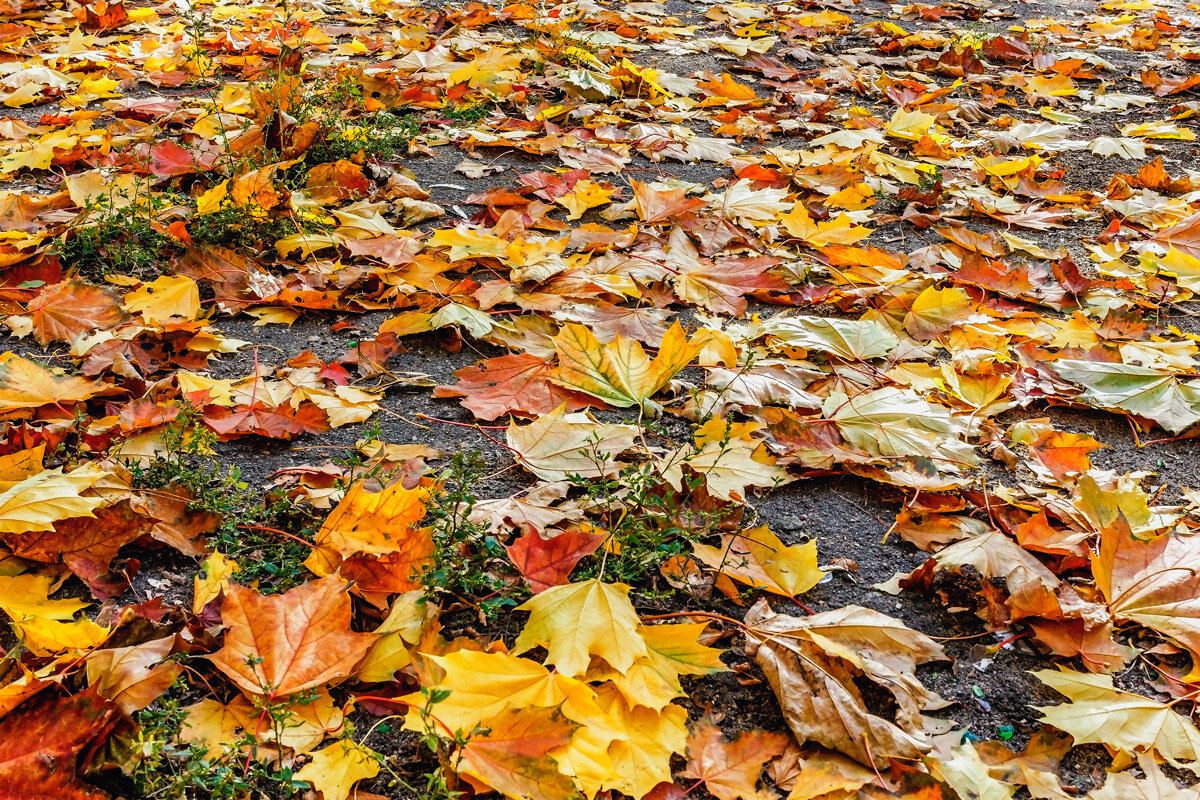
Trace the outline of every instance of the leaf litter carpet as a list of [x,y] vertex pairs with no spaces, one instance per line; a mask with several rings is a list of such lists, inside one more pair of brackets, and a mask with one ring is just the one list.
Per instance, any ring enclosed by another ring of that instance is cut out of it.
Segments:
[[393,2],[161,3],[0,0],[0,291],[7,351],[0,358],[0,664],[0,798],[566,798],[913,800],[1195,798],[1200,765],[1200,480],[1192,437],[1199,429],[1200,175],[1195,166],[1200,13],[1179,2],[980,3]]

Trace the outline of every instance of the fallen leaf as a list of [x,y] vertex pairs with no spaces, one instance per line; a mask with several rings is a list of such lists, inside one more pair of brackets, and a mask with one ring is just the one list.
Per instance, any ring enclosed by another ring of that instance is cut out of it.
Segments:
[[227,629],[223,648],[210,657],[215,666],[247,694],[272,698],[285,697],[350,674],[375,640],[375,634],[357,633],[350,631],[351,605],[346,582],[334,575],[301,585],[282,595],[265,596],[237,584],[230,585],[221,609],[222,623]]
[[[763,601],[749,610],[746,619],[748,640],[756,650],[756,658],[783,709],[785,720],[800,743],[814,742],[847,755],[865,765],[890,757],[916,758],[933,746],[924,729],[922,711],[942,708],[947,702],[923,686],[916,677],[916,665],[945,658],[942,648],[926,636],[881,613],[854,605],[801,618],[772,613]],[[893,721],[873,713],[856,682],[868,678],[897,703]]]
[[530,613],[530,618],[516,640],[514,652],[521,653],[541,644],[547,648],[545,663],[552,664],[566,676],[577,677],[586,672],[592,656],[598,656],[619,671],[627,670],[636,659],[647,655],[646,644],[638,633],[639,620],[627,596],[631,588],[623,584],[611,584],[592,580],[548,588],[516,608]]
[[79,754],[102,741],[120,720],[117,707],[90,691],[63,698],[50,691],[0,721],[0,785],[7,796],[13,798],[54,798],[58,800],[103,800],[108,794],[81,781],[77,775]]
[[540,478],[547,481],[564,480],[570,475],[585,477],[596,477],[613,474],[619,467],[614,457],[633,446],[636,426],[619,424],[601,424],[585,413],[566,413],[565,405],[561,405],[551,413],[541,416],[528,425],[519,426],[512,422],[507,429],[508,444],[521,464]]
[[1033,706],[1043,714],[1043,721],[1073,736],[1076,744],[1101,744],[1128,755],[1153,752],[1174,766],[1200,774],[1200,732],[1193,723],[1169,706],[1144,697],[1114,688],[1111,676],[1068,671],[1042,670],[1033,673],[1039,680],[1067,697],[1070,702],[1052,706]]
[[295,779],[307,782],[322,795],[323,800],[348,800],[355,782],[373,778],[380,772],[379,754],[369,748],[351,741],[341,740],[313,753],[311,761],[295,772]]
[[703,782],[706,789],[719,800],[765,800],[776,796],[767,789],[759,790],[757,785],[765,763],[782,753],[788,739],[785,735],[758,730],[744,731],[731,741],[725,740],[720,729],[710,717],[704,717],[693,726],[688,746],[688,762],[681,774],[685,778]]
[[532,800],[566,800],[578,796],[573,781],[558,770],[558,765],[548,752],[569,742],[573,733],[579,726],[554,709],[507,710],[488,721],[488,733],[471,738],[457,754],[460,772],[487,788],[496,790],[510,797]]

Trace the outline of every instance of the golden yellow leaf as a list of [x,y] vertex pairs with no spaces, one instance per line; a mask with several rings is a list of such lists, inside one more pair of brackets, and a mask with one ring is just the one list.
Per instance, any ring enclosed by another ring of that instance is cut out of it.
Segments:
[[607,204],[616,190],[611,187],[607,188],[598,182],[588,179],[577,182],[570,193],[555,198],[555,202],[561,205],[569,211],[568,220],[575,220],[580,218],[586,210]]
[[22,450],[0,457],[0,490],[6,490],[23,480],[43,471],[45,444],[43,443],[29,449]]
[[194,613],[199,614],[208,603],[217,598],[220,594],[228,589],[233,575],[240,570],[240,566],[233,560],[218,552],[212,552],[201,566],[201,570],[194,578],[193,605]]
[[432,554],[432,539],[427,531],[413,528],[425,516],[425,506],[429,493],[425,486],[406,490],[399,482],[376,493],[367,492],[361,481],[353,485],[325,521],[316,537],[317,544],[331,543],[344,557],[359,553],[386,554],[402,550],[412,553],[415,565]]
[[96,624],[86,617],[67,622],[41,617],[30,617],[20,621],[14,621],[13,625],[23,645],[36,656],[46,656],[68,652],[81,652],[90,650],[105,642],[111,629]]
[[1127,754],[1154,751],[1174,766],[1200,772],[1200,731],[1187,717],[1176,712],[1173,707],[1142,696],[1116,689],[1111,675],[1081,673],[1065,670],[1041,670],[1033,673],[1039,680],[1067,697],[1070,702],[1052,706],[1035,706],[1043,715],[1042,721],[1071,735],[1076,744],[1100,744]]
[[[450,728],[468,730],[507,710],[534,707],[559,707],[569,719],[584,722],[603,716],[595,700],[595,693],[591,686],[558,670],[552,671],[529,659],[508,654],[460,650],[441,656],[428,656],[446,673],[437,686],[450,690],[450,696],[436,706],[437,717]],[[411,729],[420,730],[419,721],[415,712],[411,712],[407,724]],[[423,702],[419,693],[403,699],[417,706]]]
[[604,787],[638,798],[644,797],[660,782],[671,780],[670,760],[674,754],[682,754],[686,749],[688,734],[686,726],[687,712],[683,707],[672,704],[658,711],[642,706],[630,706],[614,687],[605,684],[598,692],[601,706],[619,728],[627,732],[627,737],[611,743],[608,751],[614,767]]
[[63,473],[61,468],[44,470],[13,485],[0,495],[0,533],[19,534],[52,530],[55,522],[70,518],[95,516],[93,511],[107,501],[99,494],[84,496],[83,492],[94,486],[106,475],[96,463],[88,463],[69,473]]
[[106,388],[104,384],[79,377],[61,375],[46,369],[34,362],[8,352],[0,356],[0,416],[10,419],[31,417],[37,408],[47,405],[63,406],[88,399]]
[[650,406],[649,398],[663,387],[674,375],[693,361],[703,347],[699,337],[690,343],[678,322],[665,335],[655,358],[651,360],[638,342],[624,338],[619,334],[608,344],[601,343],[587,326],[570,322],[554,339],[560,364],[548,374],[554,383],[589,394],[617,407]]
[[797,203],[791,211],[781,217],[780,221],[787,232],[812,247],[819,248],[831,245],[852,245],[872,234],[872,229],[854,224],[852,220],[844,214],[840,214],[826,222],[817,222],[812,219],[803,203]]
[[648,654],[646,645],[638,632],[639,620],[627,596],[631,587],[621,583],[611,584],[595,579],[548,588],[517,608],[531,613],[530,619],[517,639],[514,652],[521,653],[541,644],[548,652],[545,663],[554,665],[559,672],[571,677],[583,675],[587,670],[592,656],[598,656],[619,671],[627,670],[639,658]]
[[306,781],[322,794],[324,800],[347,800],[355,783],[360,780],[376,777],[380,770],[379,760],[381,756],[371,749],[348,740],[342,740],[314,753],[311,761],[294,774],[296,779]]
[[701,544],[694,545],[695,556],[709,566],[743,583],[789,597],[795,598],[817,585],[828,574],[819,570],[817,558],[817,544],[815,539],[800,545],[787,546],[765,526],[735,535],[725,535],[721,547]]
[[161,324],[174,319],[195,320],[198,316],[201,308],[198,284],[191,278],[184,276],[162,275],[125,296],[123,306],[129,313],[139,313],[146,322],[153,324]]

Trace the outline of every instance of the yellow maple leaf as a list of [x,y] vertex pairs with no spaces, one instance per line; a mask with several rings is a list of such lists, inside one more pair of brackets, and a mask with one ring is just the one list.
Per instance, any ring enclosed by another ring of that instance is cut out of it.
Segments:
[[344,556],[360,553],[386,554],[409,549],[416,556],[432,552],[432,542],[427,531],[414,530],[414,526],[423,518],[429,490],[422,486],[407,490],[399,483],[375,493],[367,492],[361,480],[353,485],[330,515],[326,519],[316,537],[317,544],[330,544]]
[[353,786],[357,781],[375,777],[380,771],[380,755],[369,748],[348,740],[342,740],[314,753],[311,761],[294,774],[296,779],[306,781],[322,794],[323,800],[346,800],[350,795]]
[[695,555],[707,565],[740,582],[788,597],[795,598],[817,585],[827,575],[818,568],[816,540],[812,540],[800,545],[786,546],[766,525],[734,536],[725,536],[721,547],[699,544],[694,545]]
[[93,517],[95,509],[107,501],[100,494],[86,495],[81,494],[95,485],[106,474],[96,463],[89,463],[65,474],[61,468],[41,471],[13,485],[0,495],[0,533],[17,534],[51,530],[57,521],[78,517]]
[[81,652],[91,650],[103,643],[108,636],[111,629],[98,625],[86,617],[71,621],[61,621],[40,617],[31,617],[20,621],[14,621],[13,625],[23,645],[36,656],[42,657],[67,652]]
[[570,212],[567,220],[575,220],[581,217],[588,209],[597,207],[607,204],[615,192],[615,187],[606,187],[601,183],[588,179],[577,182],[570,193],[556,198],[555,201],[564,207]]
[[708,623],[680,623],[675,624],[640,626],[639,630],[648,650],[648,655],[637,660],[630,669],[620,672],[602,664],[593,667],[586,676],[590,682],[610,680],[631,705],[640,705],[659,710],[684,693],[679,680],[679,675],[699,675],[710,674],[727,669],[719,658],[721,650],[702,645],[697,640]]
[[817,222],[812,219],[803,203],[797,203],[791,211],[779,218],[786,232],[812,246],[819,248],[835,244],[840,245],[852,245],[871,235],[872,229],[854,224],[848,216],[841,214],[825,222]]
[[0,491],[7,490],[17,483],[42,471],[45,449],[45,442],[29,449],[22,450],[0,457]]
[[530,619],[516,641],[514,652],[521,653],[540,645],[545,646],[548,652],[545,663],[554,664],[558,671],[570,677],[586,674],[592,655],[602,658],[613,668],[622,671],[629,669],[636,660],[648,654],[646,645],[638,632],[639,620],[628,597],[631,586],[619,583],[611,584],[594,579],[550,588],[536,595],[517,609],[531,612]]
[[550,372],[550,379],[560,385],[589,394],[617,407],[639,406],[657,409],[649,398],[698,355],[704,346],[699,336],[689,342],[681,326],[676,322],[664,337],[657,354],[652,361],[638,342],[619,335],[609,344],[601,343],[587,326],[570,322],[554,339],[559,361],[558,366]]
[[131,292],[124,299],[123,307],[130,313],[139,313],[146,322],[154,324],[161,324],[174,319],[195,320],[198,316],[201,308],[199,288],[194,280],[185,276],[163,275]]
[[212,552],[204,562],[199,573],[194,578],[193,607],[194,613],[199,614],[208,603],[215,599],[229,587],[233,574],[240,570],[239,565],[233,560],[218,552]]
[[8,352],[0,356],[0,418],[30,418],[38,407],[48,405],[61,406],[87,399],[106,388],[104,384],[80,377],[60,375],[14,353]]
[[603,788],[616,790],[633,797],[644,797],[660,782],[671,780],[670,762],[673,755],[685,752],[688,735],[686,726],[687,712],[683,707],[671,703],[659,711],[643,706],[630,706],[616,688],[610,684],[599,687],[598,694],[601,705],[618,726],[627,732],[627,738],[611,742],[608,752],[614,767]]
[[[552,671],[532,660],[509,654],[460,650],[441,656],[427,656],[446,673],[437,686],[450,691],[449,696],[437,705],[436,712],[439,720],[452,729],[470,730],[506,710],[533,707],[560,707],[565,716],[577,722],[585,722],[603,717],[603,713],[596,702],[594,689],[583,681],[566,675],[557,670]],[[422,730],[418,711],[414,709],[408,716],[406,727],[418,731]],[[419,708],[424,702],[419,692],[402,699]]]

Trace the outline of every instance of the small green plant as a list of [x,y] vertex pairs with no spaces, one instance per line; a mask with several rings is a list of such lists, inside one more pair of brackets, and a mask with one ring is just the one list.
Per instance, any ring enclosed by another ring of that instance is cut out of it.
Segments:
[[56,252],[66,268],[90,277],[101,278],[113,273],[130,275],[140,278],[154,278],[169,271],[169,257],[180,250],[179,246],[161,230],[166,226],[158,219],[160,214],[177,204],[178,197],[152,194],[135,189],[91,200],[63,236]]
[[220,521],[209,542],[219,551],[235,559],[241,566],[238,579],[249,584],[257,582],[261,593],[282,592],[303,582],[309,575],[303,564],[311,551],[310,541],[321,521],[315,511],[276,494],[263,495],[243,481],[238,466],[223,468],[211,452],[217,436],[200,421],[195,407],[184,406],[179,415],[165,430],[163,437],[166,454],[148,465],[132,467],[134,488],[183,490],[192,499],[190,509],[217,515]]
[[437,479],[442,490],[435,494],[427,511],[435,545],[432,567],[421,576],[427,597],[434,597],[442,592],[464,599],[476,599],[482,613],[491,616],[517,603],[517,596],[524,592],[522,584],[511,579],[511,568],[504,548],[487,526],[470,519],[477,500],[470,488],[478,481],[485,464],[479,451],[457,453]]
[[467,733],[459,729],[452,732],[439,721],[434,713],[436,705],[449,697],[451,690],[436,688],[421,687],[420,692],[425,701],[418,711],[422,732],[419,740],[437,757],[439,768],[426,774],[426,784],[419,796],[427,800],[455,800],[463,794],[457,787],[457,777],[463,752],[472,737],[487,734],[488,729],[477,726]]
[[444,118],[451,121],[472,124],[485,119],[495,108],[493,103],[481,101],[459,105],[443,107],[442,114]]
[[[624,467],[616,476],[609,478],[583,478],[575,474],[568,479],[582,491],[587,503],[599,513],[593,524],[608,532],[609,540],[603,548],[581,563],[578,574],[581,578],[598,577],[606,581],[643,584],[657,584],[655,573],[663,563],[672,557],[689,551],[691,544],[713,535],[728,513],[723,505],[696,502],[698,490],[705,484],[704,476],[684,470],[681,490],[677,490],[664,480],[657,465],[646,462]],[[651,589],[650,596],[659,593]]]
[[292,797],[308,787],[304,782],[295,780],[290,767],[268,759],[260,760],[254,757],[260,747],[268,743],[262,731],[270,731],[275,742],[292,721],[291,709],[310,700],[301,695],[276,703],[260,702],[264,723],[261,731],[246,731],[234,742],[230,742],[232,753],[248,752],[251,756],[243,760],[221,753],[212,753],[203,745],[182,741],[181,734],[186,724],[188,713],[179,699],[189,687],[181,678],[169,692],[149,707],[134,714],[135,727],[130,740],[133,763],[127,774],[134,790],[131,796],[168,799],[200,796],[214,800],[233,800],[250,795],[281,800]]
[[221,246],[236,250],[242,250],[257,254],[274,246],[275,242],[300,232],[320,232],[320,227],[307,220],[302,224],[297,222],[297,218],[290,215],[270,215],[264,218],[258,218],[243,209],[232,207],[192,217],[188,222],[188,232],[192,239],[199,244]]
[[412,115],[399,115],[390,111],[380,111],[355,118],[337,116],[305,153],[305,162],[310,165],[332,162],[339,160],[350,160],[359,163],[365,160],[394,161],[405,155],[411,141],[419,132],[419,119]]

